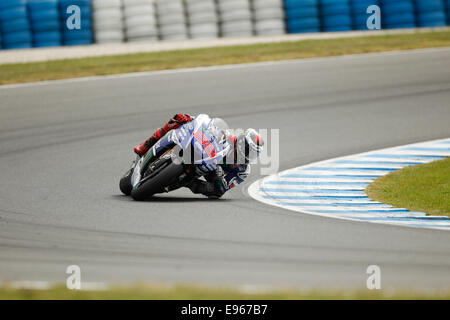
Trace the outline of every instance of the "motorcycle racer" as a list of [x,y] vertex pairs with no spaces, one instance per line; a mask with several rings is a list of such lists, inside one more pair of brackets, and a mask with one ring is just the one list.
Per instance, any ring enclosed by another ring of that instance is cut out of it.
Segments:
[[[241,183],[250,175],[250,162],[256,159],[261,153],[264,143],[262,137],[253,129],[247,129],[237,137],[227,130],[223,131],[224,137],[234,148],[230,149],[234,154],[230,155],[231,163],[226,162],[217,166],[216,170],[212,171],[201,166],[196,167],[197,175],[205,178],[205,180],[194,178],[186,184],[177,187],[188,187],[194,194],[203,194],[209,198],[218,199],[237,184]],[[153,135],[144,142],[134,147],[134,152],[140,156],[142,156],[166,134],[170,131],[178,128],[187,123],[192,121],[195,117],[185,114],[178,113],[174,115],[165,125],[157,129]]]

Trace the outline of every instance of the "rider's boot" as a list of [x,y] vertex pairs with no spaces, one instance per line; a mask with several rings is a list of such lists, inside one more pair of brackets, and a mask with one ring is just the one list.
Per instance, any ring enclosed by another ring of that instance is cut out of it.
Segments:
[[178,128],[185,123],[192,121],[192,117],[186,114],[177,114],[162,127],[156,130],[156,132],[148,139],[144,142],[134,147],[134,152],[140,156],[142,156],[160,139],[168,132],[174,129]]
[[162,129],[158,129],[157,132],[144,142],[134,147],[134,152],[140,156],[143,156],[159,139],[160,138],[156,138],[156,133],[160,131]]

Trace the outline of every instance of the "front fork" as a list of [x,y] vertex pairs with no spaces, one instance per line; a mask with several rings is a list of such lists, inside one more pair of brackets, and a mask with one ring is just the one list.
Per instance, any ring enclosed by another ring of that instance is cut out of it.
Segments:
[[131,171],[132,169],[131,184],[133,187],[133,188],[138,184],[141,179],[141,170],[142,164],[145,158],[138,155],[134,161],[133,160]]

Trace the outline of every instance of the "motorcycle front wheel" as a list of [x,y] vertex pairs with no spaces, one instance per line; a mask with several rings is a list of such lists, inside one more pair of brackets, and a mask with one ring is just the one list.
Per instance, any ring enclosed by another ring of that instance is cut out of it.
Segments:
[[131,169],[127,171],[127,172],[120,180],[119,187],[121,191],[124,195],[129,196],[131,193],[132,189],[131,176],[132,178],[133,169]]
[[164,188],[172,183],[182,174],[184,170],[183,165],[178,164],[174,164],[171,159],[165,159],[167,160],[154,171],[150,173],[146,176],[132,189],[131,194],[132,198],[138,201],[142,201],[150,197],[155,194],[164,192]]

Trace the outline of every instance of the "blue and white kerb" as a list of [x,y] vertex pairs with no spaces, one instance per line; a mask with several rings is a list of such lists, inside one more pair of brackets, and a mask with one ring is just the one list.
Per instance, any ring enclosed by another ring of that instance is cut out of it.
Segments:
[[272,205],[304,213],[344,219],[391,224],[414,227],[434,228],[450,230],[450,218],[441,216],[429,216],[422,212],[414,212],[401,208],[395,208],[390,205],[374,201],[367,196],[364,190],[371,183],[379,177],[408,166],[422,164],[437,160],[443,159],[450,156],[450,139],[445,139],[380,150],[323,161],[287,170],[254,182],[249,188],[249,194],[257,200]]

